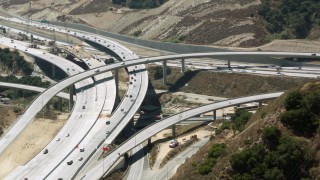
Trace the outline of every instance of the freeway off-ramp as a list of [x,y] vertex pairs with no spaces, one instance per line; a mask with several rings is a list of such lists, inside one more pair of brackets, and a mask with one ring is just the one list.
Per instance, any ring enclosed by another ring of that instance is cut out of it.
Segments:
[[221,109],[226,107],[233,106],[240,104],[258,101],[275,98],[280,96],[283,92],[274,93],[252,96],[233,99],[211,104],[196,108],[183,112],[173,115],[143,129],[133,136],[127,140],[114,150],[96,166],[92,170],[87,173],[83,174],[78,177],[80,179],[84,178],[89,180],[92,179],[99,179],[117,159],[128,151],[135,147],[162,130],[172,125],[184,120],[213,110]]
[[[29,85],[22,84],[10,83],[4,82],[0,82],[0,87],[5,87],[19,89],[23,90],[27,90],[36,92],[40,92],[40,93],[46,90],[45,89],[45,88],[38,87]],[[69,94],[61,92],[57,94],[57,98],[58,97],[69,100]],[[74,96],[73,98],[75,101],[76,97],[76,96]]]

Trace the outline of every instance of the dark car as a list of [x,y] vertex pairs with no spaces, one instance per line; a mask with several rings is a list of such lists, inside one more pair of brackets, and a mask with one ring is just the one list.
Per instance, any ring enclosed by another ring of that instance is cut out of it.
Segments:
[[109,125],[110,123],[110,121],[106,121],[106,125]]
[[67,162],[67,165],[69,165],[73,164],[73,160],[71,160]]
[[47,154],[48,153],[48,149],[45,149],[43,152],[43,154]]

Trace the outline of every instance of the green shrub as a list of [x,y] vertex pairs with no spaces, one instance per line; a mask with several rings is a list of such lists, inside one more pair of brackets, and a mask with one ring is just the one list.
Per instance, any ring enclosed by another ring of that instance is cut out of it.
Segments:
[[198,168],[198,173],[202,175],[205,175],[211,172],[212,169],[213,168],[208,165],[200,165]]
[[262,136],[262,138],[265,144],[271,149],[272,149],[276,148],[279,142],[279,138],[281,137],[281,133],[279,129],[277,127],[273,126],[269,127],[267,127],[263,129]]
[[286,111],[281,114],[280,119],[283,124],[294,131],[296,133],[303,135],[310,135],[316,132],[317,127],[318,129],[319,123],[319,119],[311,113],[307,109],[303,108],[304,109]]
[[252,113],[249,112],[241,109],[237,109],[235,112],[235,114],[231,116],[231,119],[234,125],[235,130],[237,130],[242,131],[244,128],[246,124],[250,118],[252,114]]
[[304,103],[307,109],[313,113],[317,115],[320,115],[320,92],[313,92],[311,93],[310,93],[304,96]]
[[217,158],[223,154],[225,150],[226,146],[223,142],[222,144],[215,144],[209,149],[208,156],[204,163],[201,164],[198,168],[198,173],[202,175],[205,175],[211,172],[213,167],[216,163],[217,162]]
[[226,144],[222,143],[223,144],[214,144],[210,149],[208,153],[208,157],[211,158],[218,158],[224,151],[226,147]]
[[227,129],[231,129],[232,125],[232,122],[230,121],[224,121],[221,126],[220,129],[223,130]]
[[235,179],[243,179],[244,177],[247,179],[290,179],[291,174],[295,172],[295,178],[298,179],[307,175],[300,172],[305,172],[305,166],[300,166],[301,163],[305,161],[305,153],[302,144],[294,138],[287,136],[282,136],[279,140],[279,145],[271,151],[266,150],[264,146],[260,144],[243,150],[242,152],[232,155],[230,162],[232,167],[234,176],[232,177]]
[[265,0],[262,5],[258,12],[259,15],[263,17],[266,21],[266,27],[270,33],[277,34],[281,33],[279,37],[283,39],[296,38],[306,38],[308,35],[312,27],[316,25],[320,20],[320,10],[319,12],[320,5],[318,0],[281,0],[276,3],[272,3],[271,4],[269,0]]
[[289,93],[288,93],[287,97],[285,99],[284,105],[287,111],[288,110],[292,110],[301,108],[303,104],[303,97],[302,93],[301,93],[298,91],[293,91]]

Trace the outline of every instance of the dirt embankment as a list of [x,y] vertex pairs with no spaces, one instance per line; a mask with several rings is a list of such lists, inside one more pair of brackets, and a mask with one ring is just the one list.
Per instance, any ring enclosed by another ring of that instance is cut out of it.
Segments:
[[187,43],[213,45],[224,46],[249,47],[261,45],[261,40],[267,33],[263,25],[257,16],[257,12],[261,4],[260,0],[231,0],[227,1],[221,0],[203,0],[199,1],[189,0],[180,1],[170,0],[158,8],[141,10],[131,9],[117,5],[113,5],[110,1],[103,1],[98,0],[88,1],[83,0],[77,1],[70,0],[66,1],[39,0],[33,2],[29,10],[29,2],[23,1],[13,1],[2,3],[3,7],[8,11],[36,19],[60,20],[64,21],[85,23],[95,27],[122,34],[139,36],[141,38],[164,40],[172,38],[177,38],[181,41]]
[[[32,158],[37,154],[50,142],[63,126],[66,122],[67,116],[66,114],[59,114],[56,120],[51,120],[47,119],[39,118],[35,120],[29,125],[25,129],[21,134],[19,138],[15,141],[1,154],[0,159],[0,179],[2,179],[9,173],[17,167],[25,164]],[[10,121],[12,121],[16,118],[14,118]]]
[[234,97],[245,96],[254,94],[258,94],[276,92],[283,91],[300,86],[308,82],[313,80],[309,78],[286,77],[270,76],[261,76],[245,74],[235,73],[222,73],[198,70],[194,71],[190,71],[182,75],[179,69],[173,68],[172,67],[171,74],[167,76],[167,81],[170,86],[163,86],[163,80],[159,79],[151,82],[156,89],[168,89],[172,91],[180,91],[213,96],[222,97]]

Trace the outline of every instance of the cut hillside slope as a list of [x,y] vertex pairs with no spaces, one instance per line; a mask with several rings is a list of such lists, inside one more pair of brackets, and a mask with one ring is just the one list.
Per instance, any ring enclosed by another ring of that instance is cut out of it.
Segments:
[[29,11],[29,1],[7,1],[1,3],[6,10],[11,12],[30,17],[33,19],[64,20],[71,22],[84,22],[93,26],[113,32],[122,34],[139,36],[141,38],[161,40],[166,40],[179,37],[179,40],[187,43],[226,46],[233,46],[248,47],[261,45],[261,38],[265,36],[266,32],[257,15],[258,10],[261,5],[260,0],[217,0],[213,1],[207,0],[201,0],[197,1],[191,0],[186,0],[180,1],[170,0],[159,7],[154,9],[140,10],[134,10],[112,4],[111,0],[105,1],[98,0],[90,1],[81,0],[77,1],[72,0],[66,1],[40,0],[32,2],[31,8]]
[[157,89],[167,89],[171,91],[179,91],[192,93],[206,95],[221,97],[233,97],[246,96],[254,94],[268,93],[275,92],[283,91],[300,86],[304,84],[313,80],[309,78],[294,77],[282,76],[269,76],[255,75],[235,73],[222,73],[210,71],[194,70],[196,71],[187,71],[184,75],[180,73],[180,69],[175,68],[171,68],[171,73],[167,76],[167,80],[168,86],[163,86],[163,78],[154,80],[155,67],[150,67],[146,70],[148,70],[151,81],[153,86]]
[[[316,82],[307,84],[297,90],[285,94],[272,102],[267,106],[261,109],[255,114],[254,114],[246,125],[247,128],[242,132],[237,134],[234,138],[223,141],[226,145],[226,149],[217,158],[209,160],[209,157],[215,155],[212,150],[216,142],[214,138],[203,148],[196,154],[192,157],[177,170],[177,174],[172,179],[192,179],[196,180],[205,179],[299,179],[304,178],[315,179],[319,178],[320,170],[319,164],[320,160],[319,150],[320,146],[319,122],[320,108],[312,108],[319,107],[320,97],[320,82]],[[284,123],[283,116],[290,111],[289,108],[293,104],[298,105],[292,110],[300,112],[305,107],[314,118],[301,119],[297,121],[293,120],[288,123]],[[295,131],[293,125],[299,123],[303,123],[303,128],[298,129],[300,132]],[[300,101],[293,101],[293,97],[299,97]],[[298,92],[302,95],[295,96]]]

